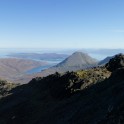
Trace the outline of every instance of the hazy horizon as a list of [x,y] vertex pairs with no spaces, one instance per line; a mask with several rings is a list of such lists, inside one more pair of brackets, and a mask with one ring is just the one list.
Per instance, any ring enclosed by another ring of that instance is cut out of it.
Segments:
[[109,56],[112,56],[116,54],[123,53],[124,55],[124,49],[92,49],[94,48],[90,49],[83,48],[81,49],[63,49],[65,48],[61,49],[56,49],[50,48],[52,49],[44,48],[0,48],[0,58],[8,58],[11,56],[7,56],[12,54],[26,53],[24,54],[31,53],[37,53],[39,54],[50,53],[65,54],[70,55],[77,51],[89,54],[90,56],[96,59],[101,60]]

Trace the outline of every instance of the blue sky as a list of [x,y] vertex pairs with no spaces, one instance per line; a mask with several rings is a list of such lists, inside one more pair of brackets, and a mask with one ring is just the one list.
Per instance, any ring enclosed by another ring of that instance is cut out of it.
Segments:
[[0,0],[0,48],[10,48],[14,47],[19,48],[77,48],[124,48],[124,0]]

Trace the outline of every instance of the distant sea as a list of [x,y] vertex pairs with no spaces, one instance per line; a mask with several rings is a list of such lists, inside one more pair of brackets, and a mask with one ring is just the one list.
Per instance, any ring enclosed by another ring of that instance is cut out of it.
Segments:
[[[70,55],[75,52],[78,51],[87,53],[92,57],[98,60],[101,60],[109,56],[112,56],[116,54],[123,53],[124,53],[124,49],[50,49],[46,48],[48,49],[37,48],[39,49],[35,48],[30,49],[28,48],[23,49],[25,48],[1,48],[0,51],[0,58],[11,58],[6,55],[18,53],[42,53],[40,54],[45,53],[53,53],[66,54]],[[50,60],[46,59],[48,60],[43,60],[49,63],[49,65],[47,66],[41,66],[28,71],[27,73],[29,74],[39,72],[42,70],[46,69],[59,63],[64,60],[62,59],[54,59]],[[36,60],[39,61],[43,61],[41,60]]]
[[8,58],[8,56],[6,55],[17,53],[42,53],[40,54],[45,53],[53,53],[66,54],[70,55],[75,52],[78,51],[84,52],[89,54],[90,56],[95,58],[99,60],[101,60],[109,56],[112,56],[119,53],[124,53],[124,49],[51,49],[45,48],[47,49],[37,48],[0,48],[0,58]]

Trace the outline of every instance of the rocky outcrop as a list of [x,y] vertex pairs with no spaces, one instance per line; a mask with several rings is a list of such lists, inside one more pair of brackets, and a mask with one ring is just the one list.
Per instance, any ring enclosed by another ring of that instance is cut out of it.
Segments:
[[113,72],[114,71],[117,69],[124,67],[124,55],[123,54],[119,54],[114,57],[115,58],[110,59],[110,60],[106,65],[106,67],[108,70]]
[[124,95],[124,70],[123,65],[121,61],[124,55],[118,55],[105,66],[107,67],[98,67],[90,69],[73,72],[68,72],[61,74],[57,72],[53,74],[46,77],[38,77],[33,79],[27,84],[18,86],[8,91],[7,95],[0,100],[0,124],[42,124],[40,123],[47,124],[88,124],[123,124],[124,120],[124,99],[123,101]]

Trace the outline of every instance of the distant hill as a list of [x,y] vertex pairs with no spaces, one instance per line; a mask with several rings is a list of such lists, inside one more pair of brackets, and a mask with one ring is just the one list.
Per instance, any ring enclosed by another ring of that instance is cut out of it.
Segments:
[[65,69],[66,71],[66,69],[73,70],[83,69],[93,66],[97,64],[97,60],[89,56],[88,54],[80,52],[76,52],[74,53],[62,62],[55,66],[57,67],[61,67]]
[[50,53],[42,53],[44,54],[36,53],[14,53],[16,54],[12,53],[14,54],[10,54],[6,56],[19,58],[30,59],[34,59],[45,60],[49,59],[47,60],[60,59],[64,59],[68,57],[68,55],[64,54]]
[[86,68],[92,65],[95,65],[97,62],[97,60],[89,56],[88,54],[80,52],[76,52],[74,53],[62,62],[57,65],[56,67],[62,66],[62,67],[66,66],[64,67],[73,67],[71,68],[75,67]]
[[0,92],[0,124],[124,124],[124,55],[120,54],[111,59],[105,66],[96,67],[91,69],[82,70],[73,72],[67,72],[62,74],[58,73],[53,74],[46,77],[38,77],[31,80],[28,84],[15,86],[16,85],[11,85],[6,82],[0,82],[0,87],[2,92]]
[[0,78],[6,79],[7,80],[16,82],[14,81],[19,78],[22,79],[23,76],[27,71],[40,66],[44,66],[48,64],[47,62],[43,62],[30,60],[23,59],[11,58],[1,58],[0,61]]
[[107,63],[116,56],[119,55],[123,55],[123,53],[118,53],[120,54],[115,54],[117,55],[107,57],[99,62],[98,65],[105,65]]
[[96,66],[98,62],[97,60],[89,56],[88,54],[80,52],[76,52],[74,53],[67,58],[63,61],[55,66],[52,67],[48,69],[44,70],[40,73],[38,73],[38,76],[46,76],[50,74],[52,74],[56,72],[58,72],[62,73],[68,71],[74,71],[84,69],[90,68]]
[[98,65],[104,65],[110,61],[110,59],[114,58],[114,56],[110,56],[112,57],[107,57],[99,62]]

